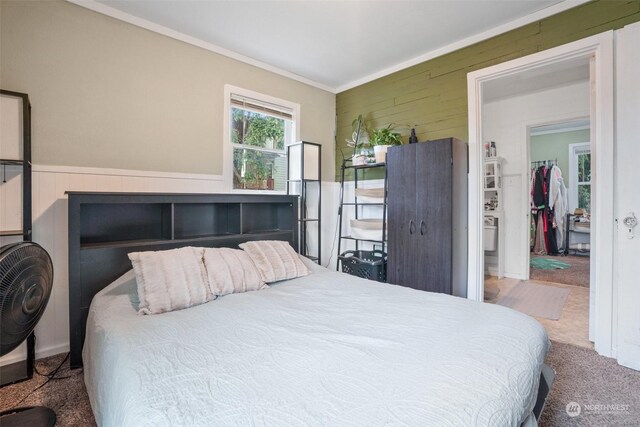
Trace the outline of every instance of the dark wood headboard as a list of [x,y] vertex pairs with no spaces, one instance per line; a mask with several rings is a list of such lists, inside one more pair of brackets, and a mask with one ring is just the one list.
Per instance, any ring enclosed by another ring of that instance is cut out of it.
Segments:
[[121,193],[68,192],[69,250],[69,297],[70,363],[73,368],[82,366],[82,349],[84,341],[86,322],[90,304],[95,294],[132,268],[127,254],[131,252],[164,250],[187,246],[216,247],[235,247],[244,242],[254,240],[284,240],[297,249],[298,229],[298,196],[278,195],[201,194]]

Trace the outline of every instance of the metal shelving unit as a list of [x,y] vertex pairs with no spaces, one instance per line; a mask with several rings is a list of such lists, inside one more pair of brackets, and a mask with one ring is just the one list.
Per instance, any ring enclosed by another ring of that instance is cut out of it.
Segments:
[[24,241],[32,241],[32,195],[31,136],[31,107],[28,94],[6,90],[0,90],[0,96],[21,99],[22,106],[22,159],[18,159],[14,158],[10,159],[4,158],[0,158],[0,166],[2,169],[2,181],[4,184],[4,177],[6,172],[6,168],[16,166],[22,169],[22,230],[4,230],[0,231],[0,236],[18,236],[22,235]]
[[[287,156],[289,164],[287,171],[287,194],[299,196],[299,213],[298,217],[299,245],[298,252],[320,265],[321,261],[321,144],[301,141],[287,147]],[[313,227],[311,223],[315,223],[315,251],[310,251],[309,242]],[[310,212],[316,216],[310,217]],[[315,192],[315,196],[311,195]]]
[[[2,176],[0,185],[5,185],[6,167],[17,167],[21,169],[22,187],[22,229],[0,230],[0,237],[15,237],[22,236],[22,241],[32,241],[32,177],[31,154],[31,107],[28,94],[0,89],[0,96],[10,98],[20,99],[22,120],[22,154],[21,158],[0,158],[0,165]],[[26,340],[27,348],[26,360],[17,362],[0,367],[0,387],[33,378],[35,355],[35,335],[32,331]],[[2,152],[6,154],[6,146]]]
[[[341,176],[340,199],[338,214],[338,221],[339,233],[337,253],[341,254],[342,240],[348,240],[355,241],[355,248],[357,252],[360,248],[360,242],[366,242],[380,245],[382,253],[386,251],[387,239],[387,228],[386,224],[387,220],[387,174],[386,163],[377,163],[361,165],[353,165],[351,159],[344,159],[341,168]],[[354,206],[354,219],[359,219],[360,215],[359,208],[366,206],[379,206],[383,207],[382,220],[382,240],[378,240],[355,238],[348,235],[343,235],[343,218],[345,206]],[[359,188],[359,183],[365,178],[367,170],[384,168],[384,173],[383,186],[384,190],[383,195],[383,202],[379,203],[364,202],[360,203],[355,195],[352,202],[345,202],[344,197],[344,190],[346,171],[353,170],[354,180],[354,191]],[[336,265],[336,270],[340,269],[340,259],[338,258]],[[358,176],[361,171],[362,177]]]

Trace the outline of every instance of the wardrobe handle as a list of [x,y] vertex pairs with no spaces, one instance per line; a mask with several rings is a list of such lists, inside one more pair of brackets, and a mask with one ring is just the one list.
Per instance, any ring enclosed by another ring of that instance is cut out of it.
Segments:
[[409,222],[409,234],[412,235],[414,231],[414,223],[412,219]]
[[420,234],[423,235],[424,235],[425,231],[425,224],[424,220],[421,220],[420,225]]

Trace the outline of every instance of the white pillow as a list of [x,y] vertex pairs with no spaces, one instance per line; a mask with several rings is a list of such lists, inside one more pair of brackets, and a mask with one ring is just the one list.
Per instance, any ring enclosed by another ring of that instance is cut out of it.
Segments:
[[305,276],[311,273],[301,260],[299,256],[289,244],[287,241],[252,241],[238,245],[248,253],[260,272],[262,280],[268,283]]
[[204,248],[185,247],[177,249],[162,251],[135,252],[128,254],[135,272],[139,299],[139,314],[156,314],[185,308],[207,302],[215,298],[207,283],[206,271],[202,261]]
[[211,293],[216,296],[264,289],[269,286],[262,280],[259,271],[247,253],[239,249],[223,248],[205,248],[203,258]]

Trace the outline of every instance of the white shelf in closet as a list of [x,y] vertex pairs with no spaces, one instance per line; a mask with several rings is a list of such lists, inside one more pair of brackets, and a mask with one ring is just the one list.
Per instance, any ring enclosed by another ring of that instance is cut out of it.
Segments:
[[[484,159],[484,176],[483,181],[485,210],[483,215],[495,218],[497,220],[498,244],[497,256],[498,260],[498,278],[504,277],[504,226],[503,207],[502,180],[502,168],[503,158],[499,157],[489,157]],[[487,206],[493,207],[487,210]]]

